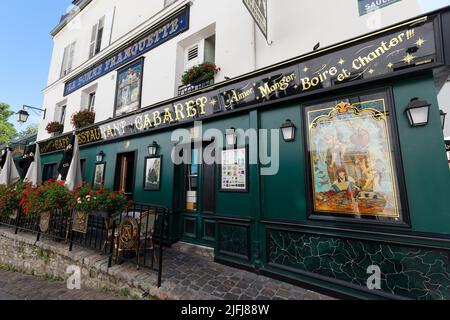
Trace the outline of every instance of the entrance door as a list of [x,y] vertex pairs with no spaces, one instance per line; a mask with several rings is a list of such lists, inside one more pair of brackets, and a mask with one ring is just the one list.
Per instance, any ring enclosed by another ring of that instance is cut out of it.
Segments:
[[136,156],[134,151],[130,153],[124,153],[117,156],[116,168],[115,179],[115,190],[122,192],[127,196],[129,200],[133,200],[134,192],[135,168],[135,162]]
[[[216,196],[216,168],[215,164],[203,164],[198,163],[199,156],[203,149],[197,149],[192,146],[191,155],[191,164],[183,164],[175,166],[175,181],[174,186],[175,198],[175,202],[174,206],[181,217],[181,231],[183,241],[210,246],[214,244],[216,236],[216,220],[215,216]],[[206,143],[203,148],[208,144]]]

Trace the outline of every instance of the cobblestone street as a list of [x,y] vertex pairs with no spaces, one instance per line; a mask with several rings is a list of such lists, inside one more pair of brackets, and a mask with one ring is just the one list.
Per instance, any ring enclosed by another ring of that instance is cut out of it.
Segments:
[[[144,268],[137,270],[135,264],[125,263],[107,268],[108,258],[94,251],[75,247],[70,253],[66,244],[53,242],[48,240],[35,241],[35,236],[27,233],[14,234],[14,230],[0,227],[0,264],[4,265],[0,272],[0,298],[13,299],[73,299],[77,300],[96,299],[123,299],[127,297],[140,298],[145,292],[152,298],[176,300],[328,300],[330,297],[293,285],[243,270],[223,265],[213,261],[212,255],[196,247],[180,245],[165,249],[163,262],[162,287],[156,288],[157,272]],[[54,281],[65,277],[66,267],[74,264],[80,266],[82,271],[82,290],[68,290],[63,281]],[[24,275],[23,273],[3,271],[9,266],[8,270],[20,270],[41,275],[41,277]],[[87,288],[97,288],[95,290],[84,290]],[[89,283],[85,288],[83,283]],[[54,276],[42,277],[49,274]]]
[[104,293],[100,291],[90,289],[72,290],[67,289],[65,282],[61,281],[52,281],[39,277],[31,276],[20,273],[0,270],[0,300],[123,300],[130,299],[111,292]]

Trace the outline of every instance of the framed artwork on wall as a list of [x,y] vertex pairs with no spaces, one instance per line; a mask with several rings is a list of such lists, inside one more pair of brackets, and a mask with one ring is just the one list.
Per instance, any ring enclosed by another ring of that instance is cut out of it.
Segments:
[[144,59],[142,58],[117,71],[117,83],[114,116],[117,116],[138,110],[140,108],[142,91],[143,70],[144,66]]
[[102,162],[103,163],[96,163],[94,172],[93,185],[95,186],[100,184],[103,183],[105,176],[105,169],[106,163]]
[[144,190],[149,191],[159,191],[161,183],[161,172],[162,160],[162,156],[158,156],[156,157],[149,157],[145,158],[144,175]]
[[248,150],[245,146],[241,148],[231,149],[226,149],[221,151],[220,163],[219,168],[219,183],[220,181],[219,191],[224,192],[248,192]]
[[372,222],[394,224],[407,224],[408,218],[406,211],[405,190],[394,117],[395,116],[388,90],[384,91],[320,102],[305,107],[305,135],[308,153],[308,188],[310,195],[310,218],[352,219],[359,222]]

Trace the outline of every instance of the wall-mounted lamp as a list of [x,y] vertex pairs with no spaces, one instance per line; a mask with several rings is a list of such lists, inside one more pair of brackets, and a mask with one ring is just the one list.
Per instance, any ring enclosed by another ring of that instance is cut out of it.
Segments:
[[16,118],[17,122],[22,123],[23,123],[27,122],[29,115],[29,113],[24,109],[32,109],[41,112],[43,112],[43,117],[45,120],[46,111],[45,109],[41,109],[25,105],[23,105],[22,110],[19,110],[16,114]]
[[287,119],[285,123],[283,123],[280,129],[281,130],[284,141],[288,142],[296,140],[295,139],[295,132],[296,128],[294,124],[292,123],[290,119]]
[[429,112],[431,104],[426,101],[422,101],[417,98],[412,98],[405,111],[405,112],[412,127],[423,126],[427,125],[429,121]]
[[102,151],[101,151],[96,155],[96,159],[98,163],[103,162],[103,159],[105,155],[106,154]]
[[234,146],[237,144],[237,136],[236,129],[232,127],[232,128],[226,130],[226,135],[225,133],[226,139],[226,141],[227,145]]
[[440,110],[440,118],[443,131],[445,127],[445,122],[447,113],[446,113],[442,110]]
[[153,143],[148,146],[148,151],[149,155],[153,157],[154,156],[156,156],[157,152],[158,145],[154,140]]

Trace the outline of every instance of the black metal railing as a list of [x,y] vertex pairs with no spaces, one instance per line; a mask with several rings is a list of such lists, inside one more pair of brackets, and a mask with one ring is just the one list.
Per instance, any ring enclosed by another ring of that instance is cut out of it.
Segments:
[[206,80],[196,82],[191,84],[180,86],[178,89],[178,96],[180,96],[199,90],[207,87],[214,84],[214,79],[210,79],[205,81]]
[[35,234],[37,242],[42,238],[46,238],[56,242],[65,243],[69,246],[67,250],[72,251],[74,245],[98,251],[101,255],[108,255],[108,268],[112,266],[113,258],[115,263],[120,263],[127,261],[136,263],[137,268],[144,267],[158,272],[157,286],[161,286],[163,259],[163,240],[168,228],[168,217],[170,210],[166,207],[144,204],[133,204],[128,207],[126,211],[116,217],[112,218],[104,213],[98,212],[89,214],[86,229],[81,232],[73,231],[74,221],[74,212],[70,210],[53,210],[50,214],[36,215],[26,217],[19,211],[8,216],[0,216],[0,225],[14,229],[16,234],[20,232]]

